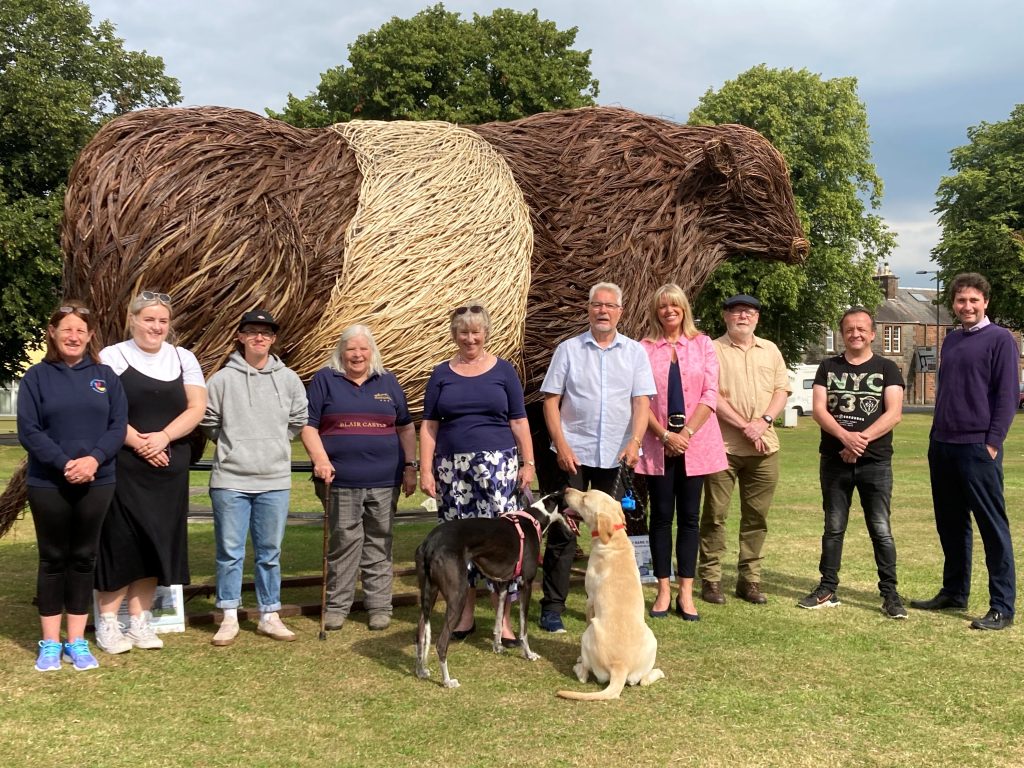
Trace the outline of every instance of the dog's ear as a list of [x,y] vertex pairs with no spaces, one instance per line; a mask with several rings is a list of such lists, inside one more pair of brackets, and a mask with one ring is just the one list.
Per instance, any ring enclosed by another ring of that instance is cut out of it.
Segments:
[[609,514],[602,512],[598,512],[598,533],[600,540],[603,544],[607,544],[610,540],[614,531],[615,522]]

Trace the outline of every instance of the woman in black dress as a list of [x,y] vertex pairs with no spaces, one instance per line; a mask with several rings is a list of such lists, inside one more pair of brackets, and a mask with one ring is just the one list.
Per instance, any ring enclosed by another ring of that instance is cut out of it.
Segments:
[[[165,294],[142,291],[131,304],[129,312],[130,339],[103,349],[100,358],[118,374],[128,402],[128,428],[125,443],[118,455],[118,478],[114,499],[103,528],[96,574],[100,614],[96,631],[97,645],[108,653],[120,653],[134,648],[159,649],[164,644],[148,624],[156,587],[189,583],[186,527],[188,503],[189,436],[204,414],[206,402],[205,379],[194,354],[166,342],[172,317],[171,298]],[[118,608],[127,597],[130,624],[126,629],[117,621]]]

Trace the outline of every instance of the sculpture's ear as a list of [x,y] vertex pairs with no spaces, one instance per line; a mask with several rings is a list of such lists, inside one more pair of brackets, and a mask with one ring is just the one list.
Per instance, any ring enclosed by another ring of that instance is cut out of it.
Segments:
[[701,148],[694,153],[681,175],[676,191],[675,202],[677,206],[694,197],[706,195],[710,190],[720,185],[727,184],[737,176],[734,152],[728,141],[721,137],[715,137],[704,142]]

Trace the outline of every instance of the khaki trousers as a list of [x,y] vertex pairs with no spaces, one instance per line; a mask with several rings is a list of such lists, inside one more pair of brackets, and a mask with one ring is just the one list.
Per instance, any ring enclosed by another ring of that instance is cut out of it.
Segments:
[[705,496],[700,525],[699,574],[703,582],[720,582],[722,578],[722,558],[726,550],[725,527],[734,487],[738,481],[740,489],[739,555],[737,573],[738,583],[760,584],[761,578],[762,551],[767,532],[767,516],[772,503],[779,476],[779,451],[768,455],[748,456],[727,455],[729,468],[707,476],[705,480]]

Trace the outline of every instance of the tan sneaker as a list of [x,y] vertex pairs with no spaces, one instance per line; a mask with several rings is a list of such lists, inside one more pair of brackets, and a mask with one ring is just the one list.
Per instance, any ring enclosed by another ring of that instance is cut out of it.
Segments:
[[256,631],[259,634],[267,636],[280,641],[295,641],[296,635],[285,626],[281,621],[276,611],[262,615],[258,624]]
[[131,643],[134,648],[150,650],[161,649],[165,646],[149,623],[150,613],[145,611],[139,616],[130,616],[129,626],[124,635]]
[[221,623],[218,630],[211,641],[212,645],[220,647],[227,646],[233,643],[239,631],[239,626],[237,618],[233,619],[225,618]]

